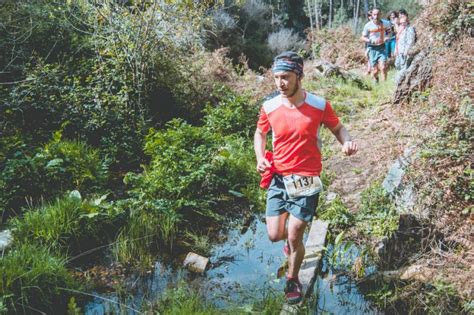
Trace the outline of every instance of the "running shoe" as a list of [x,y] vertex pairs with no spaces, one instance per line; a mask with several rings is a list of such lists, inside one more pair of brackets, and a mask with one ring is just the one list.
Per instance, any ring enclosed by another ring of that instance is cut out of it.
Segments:
[[303,297],[302,294],[302,286],[298,279],[287,279],[285,290],[285,294],[287,303],[290,304],[295,304],[300,303]]

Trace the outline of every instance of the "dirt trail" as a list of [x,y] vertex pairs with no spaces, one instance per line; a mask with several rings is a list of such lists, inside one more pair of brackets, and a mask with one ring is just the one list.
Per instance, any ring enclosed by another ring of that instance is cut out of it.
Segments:
[[328,188],[328,192],[334,192],[339,195],[346,206],[353,212],[357,211],[360,199],[361,192],[377,179],[383,179],[390,166],[397,157],[401,155],[408,142],[407,134],[401,123],[397,121],[395,112],[399,109],[390,103],[376,106],[369,109],[364,113],[351,118],[349,122],[345,124],[351,135],[357,143],[359,147],[359,151],[355,156],[347,157],[342,154],[340,144],[335,140],[330,143],[332,149],[335,154],[323,162],[326,169],[335,175],[332,180],[331,184]]

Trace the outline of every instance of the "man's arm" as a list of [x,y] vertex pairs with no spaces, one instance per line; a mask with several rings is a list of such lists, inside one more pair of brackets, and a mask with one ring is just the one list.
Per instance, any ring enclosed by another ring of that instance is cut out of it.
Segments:
[[263,172],[267,169],[271,167],[270,163],[265,157],[266,135],[266,133],[265,133],[258,128],[257,128],[255,132],[254,139],[254,148],[256,156],[257,162],[257,167],[256,167],[258,172]]
[[369,40],[368,36],[366,36],[362,35],[360,38],[360,40],[361,42],[370,43],[370,38]]
[[369,32],[367,26],[368,25],[365,25],[363,30],[362,35],[360,38],[360,41],[365,43],[369,43],[370,44],[371,42],[369,38]]
[[330,128],[331,131],[335,136],[339,142],[343,145],[342,150],[343,153],[350,156],[354,154],[358,151],[358,147],[356,143],[352,141],[352,139],[349,133],[345,127],[340,123],[338,125],[333,128]]

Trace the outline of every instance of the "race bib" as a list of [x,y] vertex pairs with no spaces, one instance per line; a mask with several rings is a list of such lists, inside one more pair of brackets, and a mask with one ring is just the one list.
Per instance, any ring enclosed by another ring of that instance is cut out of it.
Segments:
[[290,198],[294,198],[304,196],[310,196],[320,192],[323,188],[322,183],[319,176],[302,176],[293,174],[289,175],[283,177],[283,181],[287,192]]

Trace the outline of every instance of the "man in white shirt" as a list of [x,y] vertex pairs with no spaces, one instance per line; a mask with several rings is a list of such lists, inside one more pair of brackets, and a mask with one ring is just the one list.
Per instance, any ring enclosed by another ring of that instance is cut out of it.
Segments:
[[391,26],[389,21],[383,20],[381,18],[381,10],[376,8],[372,10],[372,20],[365,25],[363,31],[361,39],[364,42],[368,44],[368,53],[372,71],[372,75],[375,81],[378,82],[378,73],[381,72],[382,80],[386,80],[387,72],[386,61],[387,63],[387,58],[385,46],[385,42],[391,38],[385,34],[391,34]]

